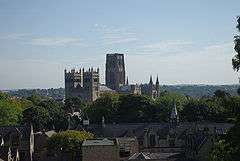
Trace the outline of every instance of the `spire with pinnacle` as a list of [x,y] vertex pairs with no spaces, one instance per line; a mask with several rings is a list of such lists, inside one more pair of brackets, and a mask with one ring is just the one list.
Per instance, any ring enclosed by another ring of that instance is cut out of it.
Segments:
[[149,84],[151,84],[152,86],[153,82],[152,79],[152,75],[150,76],[150,80]]
[[159,85],[159,81],[158,76],[157,74],[156,85]]
[[158,76],[157,74],[156,85],[157,97],[160,96],[160,88]]
[[173,106],[170,117],[170,123],[173,125],[177,125],[179,121],[179,118],[176,105],[176,101],[174,99],[173,102]]

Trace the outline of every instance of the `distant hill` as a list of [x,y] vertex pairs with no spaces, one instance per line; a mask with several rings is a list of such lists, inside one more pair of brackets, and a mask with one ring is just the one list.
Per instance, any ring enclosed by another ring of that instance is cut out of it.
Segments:
[[[239,86],[240,85],[163,85],[160,87],[162,92],[164,91],[173,92],[189,96],[197,98],[204,97],[208,97],[213,95],[216,90],[221,90],[225,91],[231,95],[237,95],[237,90]],[[64,88],[59,88],[55,89],[51,88],[52,89],[29,89],[9,90],[5,90],[4,92],[8,93],[13,96],[20,97],[28,97],[32,95],[33,94],[38,94],[38,95],[50,97],[54,99],[63,99],[64,97]]]
[[217,90],[221,90],[226,92],[230,94],[231,95],[237,95],[237,90],[239,87],[239,85],[163,85],[161,88],[162,91],[166,90],[166,91],[179,93],[185,95],[186,95],[197,98],[204,97],[208,97],[214,95],[214,92]]
[[48,97],[52,98],[56,100],[60,100],[64,98],[65,93],[64,88],[59,88],[53,89],[55,88],[51,88],[49,89],[27,89],[11,90],[5,90],[4,92],[16,97],[22,97],[26,98],[34,94],[36,94],[44,97]]

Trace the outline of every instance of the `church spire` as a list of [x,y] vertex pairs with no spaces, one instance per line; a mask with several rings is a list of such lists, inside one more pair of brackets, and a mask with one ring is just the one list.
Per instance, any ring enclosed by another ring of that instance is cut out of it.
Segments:
[[153,82],[152,79],[152,75],[150,76],[150,80],[149,84],[151,84],[152,86]]
[[179,121],[179,118],[176,105],[176,101],[174,99],[173,101],[173,105],[170,117],[170,123],[173,125],[177,125]]
[[159,85],[159,81],[158,76],[157,74],[156,85]]
[[128,78],[128,77],[127,75],[126,85],[129,85]]

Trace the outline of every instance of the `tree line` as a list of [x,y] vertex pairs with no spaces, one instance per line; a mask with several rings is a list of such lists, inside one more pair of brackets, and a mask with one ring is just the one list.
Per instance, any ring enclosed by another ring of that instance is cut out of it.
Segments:
[[66,99],[64,103],[55,101],[52,99],[47,99],[37,95],[33,95],[25,99],[13,98],[5,94],[0,94],[0,125],[11,125],[22,124],[32,122],[35,131],[54,129],[57,131],[69,129],[69,119],[71,119],[72,127],[75,127],[80,124],[83,119],[89,119],[91,123],[101,123],[103,116],[105,119],[105,123],[134,123],[149,122],[161,123],[168,122],[171,111],[175,102],[181,122],[186,122],[204,121],[215,122],[232,122],[236,119],[235,115],[240,113],[240,96],[232,96],[223,91],[217,90],[213,97],[196,99],[176,93],[164,92],[157,98],[153,99],[147,96],[130,94],[104,94],[94,102],[90,103],[85,102],[79,98],[74,98]]

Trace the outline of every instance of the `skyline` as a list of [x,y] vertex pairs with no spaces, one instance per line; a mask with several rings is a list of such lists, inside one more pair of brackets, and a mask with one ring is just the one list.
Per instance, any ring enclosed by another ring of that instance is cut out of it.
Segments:
[[236,17],[239,13],[238,8],[240,2],[233,0],[226,4],[222,1],[214,0],[210,2],[206,0],[194,2],[187,0],[173,3],[168,1],[146,0],[140,1],[134,0],[112,1],[108,0],[102,1],[58,1],[54,0],[50,2],[46,0],[40,1],[14,1],[0,0],[0,89],[35,88],[49,88],[64,87],[64,69],[100,67],[101,83],[104,83],[106,53],[125,53],[126,72],[130,83],[148,83],[151,74],[155,80],[158,74],[161,85],[166,84],[237,84],[239,74],[232,69],[231,59],[235,53],[234,49],[233,37],[237,32],[236,27]]

